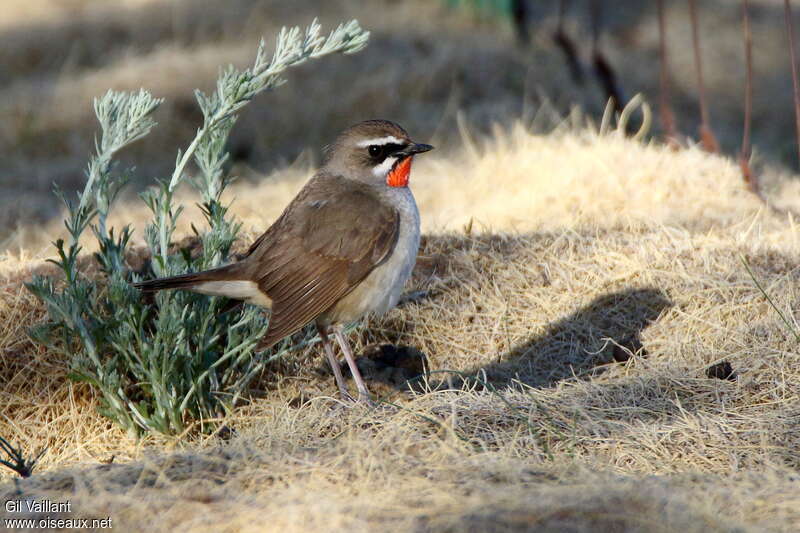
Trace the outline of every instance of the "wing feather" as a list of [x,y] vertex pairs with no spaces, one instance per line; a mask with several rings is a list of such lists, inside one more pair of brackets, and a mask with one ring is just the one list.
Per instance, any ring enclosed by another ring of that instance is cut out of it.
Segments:
[[340,177],[322,174],[315,177],[307,184],[274,225],[251,246],[246,261],[248,275],[272,301],[272,313],[267,333],[259,346],[266,347],[293,333],[329,309],[389,256],[397,241],[400,220],[398,211],[382,199],[367,185]]

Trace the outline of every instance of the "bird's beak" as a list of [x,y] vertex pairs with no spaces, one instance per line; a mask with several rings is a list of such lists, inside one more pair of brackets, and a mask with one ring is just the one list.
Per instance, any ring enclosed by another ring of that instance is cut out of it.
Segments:
[[426,144],[415,143],[411,143],[402,149],[396,152],[392,155],[397,155],[402,157],[406,156],[410,156],[415,154],[422,153],[432,150],[434,147],[430,145]]

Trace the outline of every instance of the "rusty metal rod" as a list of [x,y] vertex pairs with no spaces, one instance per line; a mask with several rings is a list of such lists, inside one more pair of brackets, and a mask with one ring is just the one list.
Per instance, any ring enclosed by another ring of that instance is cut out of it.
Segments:
[[698,83],[698,91],[701,120],[700,130],[701,144],[705,150],[714,153],[719,152],[719,146],[713,133],[710,126],[710,120],[703,77],[702,63],[700,49],[700,41],[698,20],[695,0],[688,0],[691,21],[696,74]]
[[792,76],[796,131],[798,146],[798,160],[800,163],[800,86],[798,80],[798,71],[795,50],[795,41],[790,0],[784,0],[784,15],[790,54]]
[[664,12],[663,0],[657,0],[658,23],[659,29],[660,83],[660,94],[659,102],[661,121],[667,138],[672,142],[677,142],[678,134],[675,116],[671,106],[671,101],[666,30],[666,16]]
[[745,83],[744,106],[744,119],[742,144],[739,156],[739,164],[744,180],[752,191],[758,194],[759,186],[757,179],[753,174],[749,164],[752,151],[751,146],[752,98],[752,34],[750,25],[748,0],[742,0],[742,20],[745,60]]

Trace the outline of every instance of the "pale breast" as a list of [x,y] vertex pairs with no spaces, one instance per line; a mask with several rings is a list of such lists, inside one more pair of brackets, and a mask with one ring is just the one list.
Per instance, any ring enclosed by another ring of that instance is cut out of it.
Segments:
[[370,312],[382,314],[396,305],[415,264],[420,240],[420,224],[419,213],[412,192],[407,188],[398,188],[387,191],[388,197],[397,208],[400,214],[400,224],[398,240],[389,258],[373,270],[362,282],[335,305],[319,320],[329,324],[354,322]]

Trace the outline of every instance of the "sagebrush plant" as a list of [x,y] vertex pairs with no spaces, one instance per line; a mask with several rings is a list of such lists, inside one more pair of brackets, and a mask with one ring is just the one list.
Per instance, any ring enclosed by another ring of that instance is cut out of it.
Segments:
[[16,448],[0,436],[0,449],[8,459],[0,459],[0,464],[16,472],[21,477],[26,478],[31,476],[34,468],[46,450],[46,448],[42,449],[36,456],[29,459],[26,459],[20,448]]
[[[220,197],[232,179],[225,169],[228,156],[225,145],[238,113],[255,95],[284,83],[281,73],[291,67],[335,52],[354,53],[365,47],[369,35],[355,20],[340,26],[326,37],[320,34],[320,26],[315,19],[306,30],[283,28],[277,38],[274,54],[269,59],[262,39],[252,68],[240,71],[231,66],[221,71],[214,94],[195,93],[205,120],[187,149],[178,152],[173,176],[140,194],[154,216],[143,234],[152,258],[145,272],[132,272],[125,261],[132,233],[128,225],[117,232],[106,226],[109,213],[130,172],[115,172],[114,156],[118,151],[148,134],[156,124],[151,116],[162,101],[143,90],[134,93],[110,92],[95,101],[95,111],[100,124],[100,136],[88,166],[86,184],[75,203],[56,190],[68,210],[65,222],[70,242],[55,241],[58,259],[51,260],[64,274],[64,283],[37,275],[26,287],[46,305],[49,321],[32,329],[31,337],[67,355],[71,362],[71,378],[92,383],[100,392],[102,413],[134,435],[146,430],[169,435],[182,434],[190,424],[218,419],[245,393],[249,382],[267,361],[292,349],[286,345],[263,354],[254,354],[254,348],[266,329],[266,317],[256,308],[245,306],[239,311],[221,312],[225,301],[182,291],[158,293],[150,305],[130,283],[143,279],[211,268],[225,262],[241,227],[229,217]],[[175,189],[186,179],[202,198],[201,208],[209,227],[197,235],[202,245],[200,253],[173,249],[172,236],[184,206],[174,204]],[[100,245],[94,256],[103,276],[87,275],[79,270],[79,239],[89,227]],[[194,177],[186,172],[191,160],[197,168]]]

